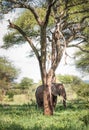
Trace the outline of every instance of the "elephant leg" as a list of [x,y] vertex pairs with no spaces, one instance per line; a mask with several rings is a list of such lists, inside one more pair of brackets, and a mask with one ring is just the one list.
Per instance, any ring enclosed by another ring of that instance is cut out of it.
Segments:
[[63,103],[65,109],[66,107],[66,96],[67,95],[63,96]]
[[43,100],[38,97],[36,97],[37,106],[41,108],[43,108]]
[[38,104],[38,107],[43,108],[43,102],[41,100]]
[[52,96],[53,108],[55,108],[57,103],[57,96],[52,95]]

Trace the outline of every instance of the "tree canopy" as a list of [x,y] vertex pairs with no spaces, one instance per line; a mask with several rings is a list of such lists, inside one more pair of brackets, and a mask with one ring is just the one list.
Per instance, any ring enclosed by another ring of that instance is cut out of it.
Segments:
[[[65,0],[61,0],[60,3],[58,0],[57,3],[53,8],[53,10],[51,14],[51,20],[49,17],[49,22],[51,22],[51,25],[56,25],[55,24],[55,19],[60,21],[62,27],[61,27],[63,35],[67,39],[64,39],[68,42],[67,44],[73,40],[77,40],[82,41],[82,39],[88,42],[88,35],[89,31],[88,27],[89,15],[89,4],[88,0],[85,1],[81,0],[81,2],[80,2],[77,0],[72,1],[68,0],[65,3]],[[39,27],[35,26],[37,25],[37,21],[34,18],[33,14],[31,12],[27,11],[25,11],[18,19],[15,23],[29,35],[27,36],[34,36],[34,35],[38,36],[40,35],[40,31]],[[18,33],[16,32],[12,32],[8,34],[4,37],[4,39],[6,46],[12,45],[18,43],[20,43],[20,39],[22,43],[23,40],[24,41],[22,36],[20,35],[17,36]],[[26,6],[28,4],[29,5],[31,3],[31,4],[34,3],[32,7],[35,6],[36,8],[37,13],[38,13],[40,18],[43,20],[45,15],[46,9],[46,4],[43,8],[36,5],[34,4],[38,3],[42,4],[46,2],[44,1],[36,1],[34,0],[33,2],[31,1],[28,3],[26,3]],[[19,7],[19,5],[17,5],[22,3],[24,5],[25,3],[23,2],[27,2],[27,1],[24,1],[20,3],[18,0],[18,2],[12,1],[9,0],[9,3],[6,0],[6,3],[10,4],[9,8],[7,5],[6,5],[2,2],[4,5],[4,7],[2,8],[6,8],[8,7],[8,9],[12,9],[11,6],[12,3],[13,7],[14,8],[20,8]],[[75,46],[80,49],[82,48],[77,44],[73,44],[75,45],[70,45],[69,47]],[[51,26],[49,29],[51,30],[53,26]],[[22,6],[21,8],[28,8]]]

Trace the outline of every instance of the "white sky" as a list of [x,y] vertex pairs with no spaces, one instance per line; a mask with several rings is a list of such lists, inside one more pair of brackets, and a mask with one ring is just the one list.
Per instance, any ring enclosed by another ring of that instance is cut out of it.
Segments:
[[[9,58],[15,66],[21,70],[21,72],[18,78],[18,82],[19,81],[24,77],[28,77],[31,78],[36,82],[38,82],[40,79],[40,74],[38,62],[36,58],[35,57],[29,58],[28,56],[31,49],[30,48],[29,44],[28,43],[24,43],[26,44],[23,44],[18,47],[14,47],[7,50],[1,49],[0,50],[0,56],[5,56]],[[74,61],[72,59],[68,58],[67,59],[67,65],[65,65],[65,61],[64,58],[66,57],[63,57],[63,58],[57,69],[56,74],[70,74],[74,75],[81,76],[79,72],[77,71],[76,70],[74,65]],[[2,39],[4,34],[6,33],[8,29],[7,27],[8,23],[7,20],[10,19],[10,20],[17,15],[14,14],[16,13],[10,13],[9,15],[5,15],[5,19],[2,21],[0,21],[0,47],[3,43],[3,39]],[[73,54],[73,50],[75,49],[68,49],[68,53],[71,55]]]

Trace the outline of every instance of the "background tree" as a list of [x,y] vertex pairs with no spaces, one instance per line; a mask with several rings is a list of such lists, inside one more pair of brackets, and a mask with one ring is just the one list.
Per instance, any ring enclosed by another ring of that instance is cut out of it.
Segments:
[[12,84],[17,77],[18,75],[18,70],[13,66],[9,60],[4,57],[5,58],[1,57],[0,58],[0,85],[1,95],[5,95],[7,90],[12,87]]
[[[56,0],[42,1],[42,5],[36,0],[31,1],[23,0],[25,1],[15,0],[2,1],[2,9],[7,12],[12,9],[17,8],[27,9],[33,15],[37,25],[39,26],[38,31],[40,33],[36,33],[41,37],[39,39],[38,37],[39,43],[39,50],[36,45],[31,38],[29,33],[26,33],[29,31],[30,33],[31,29],[29,25],[30,21],[30,20],[25,24],[29,27],[22,28],[25,26],[18,26],[9,20],[9,28],[12,28],[17,30],[21,35],[15,35],[18,33],[14,32],[13,34],[9,34],[11,37],[4,46],[8,47],[8,45],[11,46],[13,42],[14,43],[19,43],[14,41],[18,41],[22,40],[21,34],[22,35],[24,39],[28,42],[35,54],[38,60],[41,74],[42,82],[44,86],[44,114],[47,115],[52,115],[53,113],[53,109],[51,97],[51,83],[52,83],[54,79],[55,71],[59,64],[64,52],[66,56],[67,55],[66,48],[69,47],[76,47],[83,51],[85,51],[89,52],[88,48],[86,51],[83,47],[82,49],[81,44],[83,43],[87,43],[88,38],[87,36],[87,32],[85,36],[85,31],[88,27],[89,15],[89,1],[87,0],[83,1],[83,0],[80,1],[76,0],[73,1],[69,0]],[[52,24],[50,27],[49,24],[51,16],[53,19]],[[44,10],[44,14],[41,10],[40,9]],[[73,40],[79,42],[74,42],[72,43]],[[27,16],[26,19],[28,19]]]
[[19,86],[23,89],[29,89],[34,83],[32,79],[25,77],[21,80],[21,81]]

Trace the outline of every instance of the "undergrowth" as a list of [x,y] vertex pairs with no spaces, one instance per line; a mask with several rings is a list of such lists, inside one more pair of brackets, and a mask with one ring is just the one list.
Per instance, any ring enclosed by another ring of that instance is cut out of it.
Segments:
[[21,105],[14,105],[0,106],[0,130],[88,130],[89,128],[89,114],[88,107],[89,107],[87,103],[82,102],[82,103],[77,102],[74,102],[67,104],[67,108],[65,110],[59,103],[57,106],[54,112],[54,115],[52,116],[44,116],[42,110],[37,108],[35,104]]

